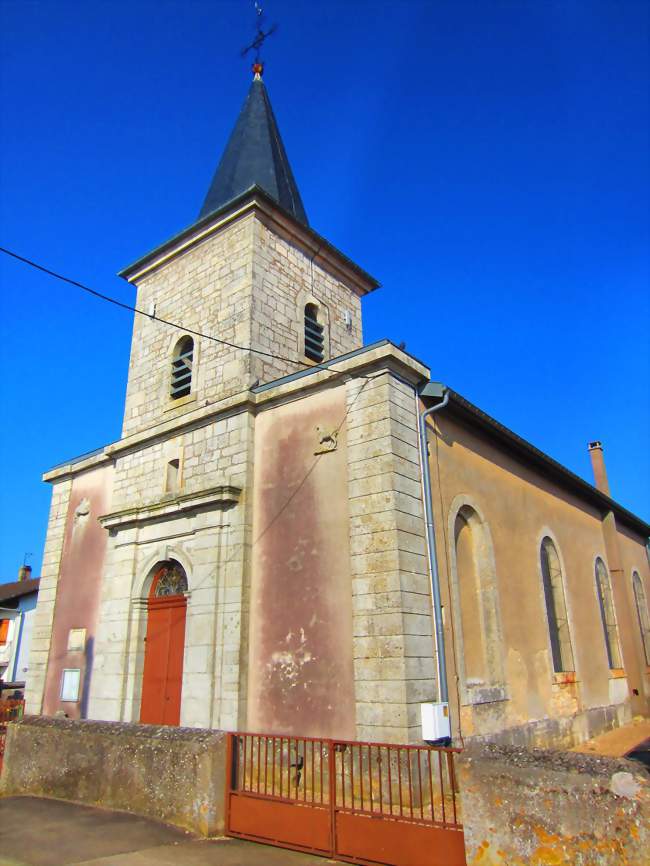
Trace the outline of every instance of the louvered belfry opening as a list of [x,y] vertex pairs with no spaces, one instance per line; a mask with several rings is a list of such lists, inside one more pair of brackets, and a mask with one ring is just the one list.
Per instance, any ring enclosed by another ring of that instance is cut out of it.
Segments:
[[189,395],[191,390],[191,385],[193,358],[194,343],[192,337],[184,337],[177,343],[174,353],[172,368],[171,388],[170,395],[172,399],[177,399]]
[[305,307],[304,319],[305,327],[305,356],[311,360],[319,363],[323,361],[324,357],[324,327],[318,322],[317,313],[317,307],[313,304],[307,304]]

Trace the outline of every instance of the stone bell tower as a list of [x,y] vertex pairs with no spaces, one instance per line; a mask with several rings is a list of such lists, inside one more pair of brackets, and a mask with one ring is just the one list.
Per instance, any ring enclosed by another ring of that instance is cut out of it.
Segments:
[[[356,349],[362,345],[360,298],[379,284],[310,228],[262,78],[260,65],[255,67],[255,76],[195,223],[123,270],[120,275],[137,287],[137,307],[151,317],[135,316],[122,436],[128,437],[247,390],[256,382],[263,383]],[[163,326],[156,318],[179,324],[178,328]]]

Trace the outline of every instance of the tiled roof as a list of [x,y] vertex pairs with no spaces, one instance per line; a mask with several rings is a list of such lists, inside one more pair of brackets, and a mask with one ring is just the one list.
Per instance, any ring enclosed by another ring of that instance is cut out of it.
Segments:
[[40,578],[33,578],[4,584],[0,584],[0,605],[4,602],[30,594],[38,591]]

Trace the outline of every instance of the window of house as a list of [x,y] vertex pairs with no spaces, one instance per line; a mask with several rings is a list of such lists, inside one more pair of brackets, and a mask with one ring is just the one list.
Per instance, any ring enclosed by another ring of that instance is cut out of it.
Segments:
[[63,702],[77,702],[79,698],[81,672],[80,669],[65,669],[62,671],[60,700]]
[[172,364],[171,386],[170,395],[172,399],[177,399],[189,395],[191,390],[191,385],[194,349],[194,342],[191,337],[187,336],[179,340],[174,350]]
[[595,572],[600,610],[609,665],[610,669],[618,669],[622,667],[622,662],[614,606],[610,575],[602,559],[598,558],[596,561]]
[[9,619],[2,619],[0,622],[0,646],[6,645],[8,639]]
[[646,664],[650,666],[650,614],[648,608],[648,603],[644,585],[642,580],[638,572],[634,572],[632,578],[634,595],[644,651]]
[[318,309],[315,304],[309,304],[305,305],[304,314],[304,324],[305,356],[310,359],[318,363],[322,362],[324,358],[324,326],[318,322]]
[[575,671],[566,604],[563,577],[559,556],[553,541],[546,536],[542,542],[540,551],[541,569],[553,664],[555,673]]

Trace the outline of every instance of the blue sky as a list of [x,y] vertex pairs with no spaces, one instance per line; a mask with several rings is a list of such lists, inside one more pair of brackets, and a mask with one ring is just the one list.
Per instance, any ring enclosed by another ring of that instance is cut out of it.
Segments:
[[[650,332],[648,166],[648,5],[644,2],[317,2],[267,1],[267,17],[280,25],[267,47],[265,80],[312,226],[381,281],[384,287],[364,301],[365,342],[389,336],[429,363],[433,374],[574,471],[591,480],[586,443],[595,437],[603,440],[612,493],[624,506],[650,519]],[[202,2],[13,2],[1,3],[2,121],[0,244],[131,303],[135,292],[115,272],[193,221],[250,83],[249,63],[238,52],[253,36],[252,2]],[[46,467],[119,438],[128,364],[131,316],[0,257],[4,349],[0,581],[13,579],[26,551],[39,573],[49,505],[49,487],[39,480]]]

